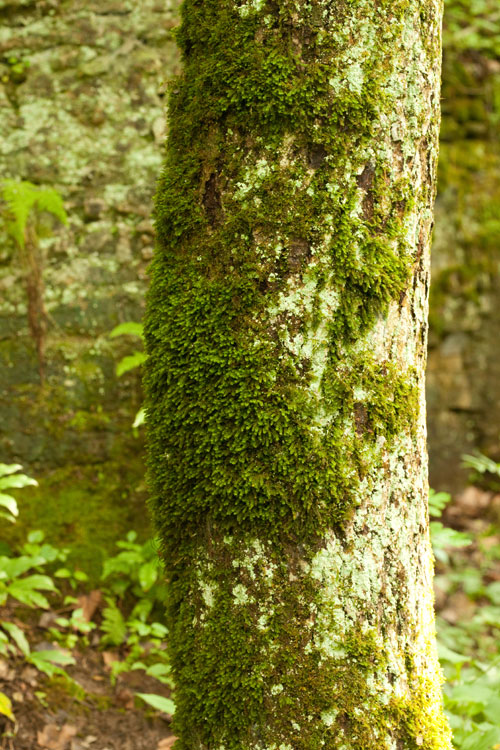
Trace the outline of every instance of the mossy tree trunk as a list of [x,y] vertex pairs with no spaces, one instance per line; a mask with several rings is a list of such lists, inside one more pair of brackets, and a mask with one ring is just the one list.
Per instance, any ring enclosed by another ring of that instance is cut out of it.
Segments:
[[157,197],[158,248],[153,265],[146,328],[149,357],[146,380],[153,510],[162,542],[169,583],[170,646],[177,687],[176,730],[179,750],[445,750],[452,746],[442,710],[433,618],[432,559],[428,535],[424,395],[429,246],[435,184],[439,115],[441,0],[202,0],[185,0],[179,38],[184,67],[171,92],[167,160]]

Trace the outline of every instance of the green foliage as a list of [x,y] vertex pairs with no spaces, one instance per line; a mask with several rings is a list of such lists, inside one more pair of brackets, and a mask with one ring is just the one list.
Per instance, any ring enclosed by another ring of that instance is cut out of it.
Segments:
[[[69,617],[58,616],[46,632],[52,641],[65,650],[59,648],[39,650],[32,647],[20,626],[7,621],[0,621],[0,655],[6,656],[19,654],[29,663],[49,677],[59,676],[70,681],[65,668],[75,663],[75,659],[67,650],[89,646],[88,636],[92,631],[97,634],[101,648],[111,647],[120,649],[122,656],[111,663],[111,678],[113,682],[123,672],[142,670],[149,676],[171,687],[170,667],[165,648],[167,629],[160,619],[165,595],[164,586],[160,580],[158,556],[153,543],[137,544],[135,532],[130,532],[125,540],[118,543],[120,550],[117,555],[106,560],[101,579],[101,588],[106,602],[99,624],[85,620],[82,608],[73,608]],[[12,598],[29,607],[48,609],[50,605],[45,593],[51,593],[53,606],[62,597],[53,581],[64,582],[72,592],[86,582],[86,576],[79,571],[68,567],[60,568],[55,564],[67,561],[69,549],[60,550],[45,542],[42,532],[31,532],[19,555],[0,557],[0,606],[6,606]],[[140,698],[162,711],[169,705],[169,713],[173,713],[173,702],[159,697],[156,706],[154,693]],[[64,597],[64,607],[71,607],[77,600],[71,594]]]
[[[50,563],[66,559],[67,550],[59,550],[43,542],[42,532],[32,532],[28,538],[28,542],[22,546],[20,555],[12,557],[4,555],[0,557],[0,606],[4,605],[9,597],[29,607],[49,609],[49,601],[43,592],[58,592],[51,577],[42,572]],[[33,535],[41,542],[33,542]]]
[[0,186],[2,196],[7,206],[7,220],[6,224],[8,233],[16,242],[19,247],[24,248],[25,244],[25,233],[31,213],[35,210],[40,213],[47,212],[53,215],[63,224],[67,224],[67,217],[60,194],[54,188],[42,188],[27,181],[20,181],[9,179],[3,181]]
[[[15,602],[32,609],[48,609],[58,607],[71,612],[68,616],[59,615],[47,630],[47,635],[56,648],[40,649],[30,643],[21,624],[0,620],[0,656],[22,658],[49,678],[60,677],[66,685],[73,684],[65,669],[76,662],[70,650],[89,646],[88,636],[92,632],[96,633],[102,648],[110,646],[120,650],[122,657],[112,662],[110,678],[114,681],[121,672],[142,669],[149,676],[171,687],[170,668],[165,649],[167,630],[161,620],[166,589],[161,579],[155,542],[137,543],[137,532],[130,532],[125,539],[117,543],[119,552],[105,560],[99,583],[106,603],[99,623],[86,620],[82,607],[75,607],[78,601],[75,596],[88,581],[86,574],[68,563],[70,548],[60,549],[47,542],[41,530],[29,532],[18,553],[0,555],[0,607],[8,608]],[[18,473],[21,466],[0,464],[0,488],[21,488],[36,484],[35,480]],[[162,712],[168,704],[169,713],[173,713],[173,702],[159,696],[155,706],[155,694],[143,694],[140,698]],[[7,697],[0,693],[0,712],[13,719],[12,709]],[[58,585],[67,591],[63,601]],[[9,502],[9,510],[15,507]]]
[[2,692],[0,690],[0,714],[5,716],[14,721],[15,721],[15,717],[12,710],[12,704],[8,696],[7,696]]
[[[444,689],[445,707],[449,717],[457,750],[491,750],[500,745],[500,584],[495,578],[500,555],[500,545],[496,539],[497,529],[493,527],[482,537],[475,537],[473,556],[456,550],[443,557],[436,580],[437,587],[458,603],[448,605],[457,608],[453,624],[438,616],[437,623],[439,657],[447,679]],[[479,471],[484,470],[493,473],[493,466],[488,459],[464,456],[464,462]],[[449,500],[447,493],[438,493],[447,497],[431,498],[431,502],[440,511]]]
[[109,333],[109,337],[113,338],[124,335],[129,335],[138,337],[143,339],[143,328],[142,324],[135,322],[125,322],[118,325]]
[[37,481],[23,474],[18,473],[23,467],[18,464],[11,464],[9,465],[0,463],[0,517],[13,523],[18,515],[18,508],[17,503],[14,497],[3,490],[22,488],[28,486],[37,486]]
[[[500,744],[500,658],[498,646],[498,635],[500,606],[487,603],[487,597],[471,620],[451,626],[438,618],[438,640],[440,660],[444,668],[447,679],[444,689],[445,707],[449,717],[454,737],[454,746],[459,750],[476,750],[480,748],[490,750]],[[466,576],[456,575],[455,584],[461,585]]]
[[169,714],[173,714],[175,710],[175,705],[172,700],[154,694],[136,693],[136,696],[140,698],[148,704],[154,708],[164,713]]
[[[118,377],[130,371],[139,367],[146,362],[147,356],[144,352],[136,351],[133,354],[127,355],[118,362],[116,368],[116,373]],[[144,341],[143,328],[142,324],[135,322],[124,322],[115,327],[109,334],[110,338],[126,335],[137,337]],[[136,415],[132,426],[134,430],[143,424],[145,420],[145,409],[141,408]]]
[[451,528],[445,526],[439,522],[431,522],[430,527],[431,537],[435,558],[443,562],[448,562],[449,558],[448,552],[448,548],[457,548],[469,546],[472,542],[469,535]]
[[436,492],[431,488],[429,491],[429,515],[433,517],[442,517],[442,512],[451,500],[451,494],[444,492]]
[[133,369],[137,368],[145,362],[147,358],[146,354],[142,352],[135,352],[131,355],[128,355],[122,358],[117,365],[116,370],[117,375],[120,376]]
[[[5,606],[10,600],[14,600],[27,607],[38,609],[49,609],[50,605],[46,592],[55,595],[58,591],[51,576],[40,572],[52,563],[66,559],[67,551],[57,549],[46,543],[41,532],[32,532],[18,556],[0,556],[0,605]],[[66,676],[63,666],[75,663],[74,658],[58,650],[33,650],[30,645],[23,630],[14,623],[0,620],[0,654],[6,656],[20,652],[27,662],[50,677],[56,674]]]
[[165,593],[160,574],[159,559],[156,542],[150,540],[143,544],[137,543],[137,533],[131,530],[125,540],[117,542],[117,546],[121,551],[116,555],[105,560],[102,575],[102,581],[106,581],[107,586],[113,594],[122,598],[131,594],[138,600],[146,599],[151,602],[151,608],[156,604],[161,604],[164,599]]
[[446,50],[465,51],[469,50],[493,57],[500,57],[500,15],[497,0],[445,0],[445,24],[444,45]]
[[[441,522],[431,521],[430,526],[431,541],[436,559],[444,563],[449,562],[448,548],[457,548],[469,546],[472,542],[471,537],[467,534],[445,526]],[[440,517],[445,507],[451,500],[451,495],[444,492],[435,492],[431,489],[429,495],[429,515],[435,517]]]
[[496,491],[500,490],[500,483],[498,479],[500,476],[500,464],[488,457],[478,452],[476,455],[463,455],[463,466],[472,469],[469,479],[472,484],[486,485],[490,489]]

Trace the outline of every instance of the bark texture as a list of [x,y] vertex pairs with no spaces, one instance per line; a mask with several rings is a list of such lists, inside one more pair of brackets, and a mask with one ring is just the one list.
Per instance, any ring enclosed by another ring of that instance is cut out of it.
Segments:
[[146,327],[149,362],[146,380],[153,510],[162,540],[169,585],[170,646],[177,687],[176,731],[179,750],[449,750],[449,729],[443,719],[433,617],[432,558],[428,535],[424,395],[429,253],[438,140],[441,0],[312,0],[307,4],[293,0],[185,0],[179,39],[185,69],[172,88],[166,165],[157,195],[158,248],[153,264]]

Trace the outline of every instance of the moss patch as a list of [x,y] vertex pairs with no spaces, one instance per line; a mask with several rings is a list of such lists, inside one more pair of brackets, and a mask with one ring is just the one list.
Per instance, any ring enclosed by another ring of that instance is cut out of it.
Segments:
[[4,531],[3,539],[13,546],[24,542],[28,531],[38,529],[45,531],[47,541],[55,546],[71,548],[70,561],[90,576],[91,584],[98,581],[104,559],[111,554],[116,554],[115,542],[124,537],[130,529],[136,530],[140,539],[147,539],[151,532],[148,518],[144,515],[145,489],[143,481],[144,469],[141,460],[130,462],[126,468],[120,463],[73,467],[56,470],[38,478],[39,486],[19,493],[18,501],[20,513],[17,523]]

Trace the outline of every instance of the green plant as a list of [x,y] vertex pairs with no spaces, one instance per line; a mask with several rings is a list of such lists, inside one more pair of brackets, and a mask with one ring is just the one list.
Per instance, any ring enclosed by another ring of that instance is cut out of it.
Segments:
[[43,384],[45,367],[45,343],[47,328],[47,315],[44,302],[43,259],[39,241],[41,215],[48,213],[64,224],[68,222],[61,195],[52,188],[43,188],[26,181],[7,179],[0,184],[0,195],[5,204],[4,219],[7,232],[17,246],[22,262],[28,305],[28,319],[29,329],[36,346],[40,379]]
[[[58,591],[50,575],[39,572],[52,562],[66,559],[67,550],[59,550],[44,542],[43,532],[38,531],[29,533],[27,542],[21,549],[22,554],[17,556],[0,556],[0,606],[6,605],[9,599],[31,608],[50,609],[46,593],[58,594]],[[74,663],[73,657],[57,649],[51,650],[32,650],[23,630],[14,623],[0,620],[0,654],[4,656],[20,652],[26,661],[48,676],[67,674],[62,667]]]
[[484,604],[470,621],[451,626],[438,618],[438,645],[440,658],[447,680],[444,689],[444,700],[446,709],[454,735],[454,746],[459,750],[491,750],[500,746],[500,657],[498,650],[499,606],[494,607],[493,613],[489,605]]
[[500,476],[500,464],[485,455],[478,452],[476,455],[464,455],[462,458],[462,465],[467,468],[471,469],[469,480],[471,484],[478,484],[494,491],[500,491],[500,483],[498,479]]
[[[147,355],[142,351],[137,350],[131,354],[124,356],[118,363],[116,367],[116,374],[119,377],[128,372],[141,366],[147,360]],[[110,338],[114,338],[119,336],[126,335],[133,336],[139,338],[144,342],[143,329],[142,324],[135,322],[124,322],[115,327],[109,334]],[[136,414],[132,427],[135,429],[142,425],[145,419],[145,412],[142,407]]]
[[[492,750],[500,747],[500,651],[499,647],[500,613],[500,582],[491,579],[500,556],[500,545],[488,542],[488,535],[496,535],[496,528],[491,528],[484,538],[475,538],[473,565],[467,552],[456,549],[452,560],[447,551],[448,547],[460,548],[471,544],[472,536],[450,529],[437,522],[431,522],[431,536],[436,557],[441,561],[440,572],[435,581],[438,587],[452,597],[457,596],[455,607],[464,608],[452,625],[439,615],[437,619],[438,649],[441,663],[447,680],[444,687],[444,704],[453,732],[454,747],[458,750]],[[430,516],[439,517],[451,498],[448,493],[436,493],[431,491],[429,501]],[[466,457],[463,462],[481,473],[494,471],[495,465],[484,457]]]
[[17,503],[14,497],[3,490],[17,489],[29,486],[37,486],[37,481],[26,475],[18,473],[23,467],[19,464],[6,464],[0,463],[0,517],[13,523],[18,515],[18,508]]
[[[448,563],[450,559],[446,548],[458,548],[468,546],[472,543],[471,537],[467,534],[445,526],[439,521],[432,521],[429,523],[432,544],[435,557],[443,563]],[[435,492],[431,489],[429,493],[429,515],[433,517],[441,517],[443,510],[451,500],[451,494],[443,492]]]
[[154,708],[165,713],[169,714],[173,714],[175,710],[175,704],[172,700],[159,695],[153,694],[136,693],[135,695]]

